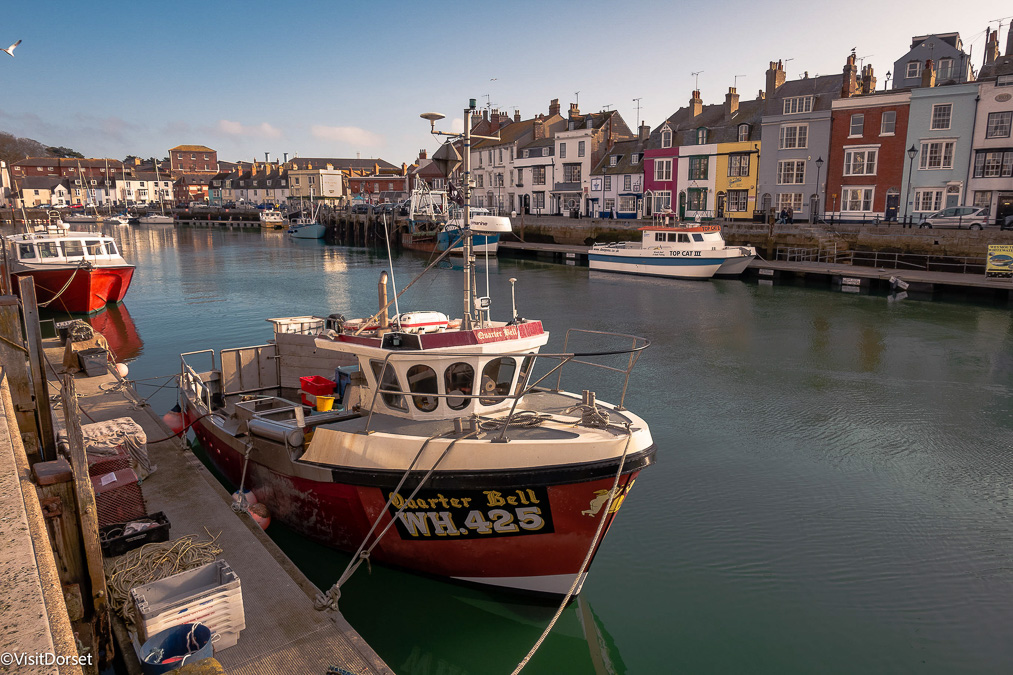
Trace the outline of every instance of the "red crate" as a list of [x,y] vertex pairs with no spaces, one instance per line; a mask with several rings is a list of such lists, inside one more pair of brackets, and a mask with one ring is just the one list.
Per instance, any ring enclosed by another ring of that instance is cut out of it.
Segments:
[[336,382],[320,376],[299,377],[301,387],[301,391],[314,396],[323,395],[327,396],[332,395],[336,388]]

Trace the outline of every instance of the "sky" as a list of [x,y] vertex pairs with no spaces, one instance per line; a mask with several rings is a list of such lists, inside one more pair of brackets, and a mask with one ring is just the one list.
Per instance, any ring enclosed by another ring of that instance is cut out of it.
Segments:
[[977,68],[981,66],[987,28],[1002,25],[999,48],[1004,51],[1013,5],[995,0],[955,3],[950,0],[853,0],[846,5],[796,0],[707,2],[619,0],[508,0],[498,3],[382,0],[277,2],[219,0],[150,2],[56,0],[45,3],[9,0],[0,19],[0,47],[22,39],[12,58],[0,52],[0,131],[75,150],[88,157],[163,156],[179,144],[207,145],[226,161],[289,157],[379,157],[399,166],[439,147],[419,113],[434,111],[447,115],[436,129],[460,131],[468,100],[531,118],[558,97],[564,114],[575,101],[582,112],[617,109],[632,130],[640,119],[655,127],[688,101],[697,82],[705,104],[720,103],[732,85],[746,101],[763,88],[769,61],[783,60],[788,78],[840,73],[852,48],[865,64],[873,64],[880,89],[894,61],[908,52],[911,36],[958,31]]

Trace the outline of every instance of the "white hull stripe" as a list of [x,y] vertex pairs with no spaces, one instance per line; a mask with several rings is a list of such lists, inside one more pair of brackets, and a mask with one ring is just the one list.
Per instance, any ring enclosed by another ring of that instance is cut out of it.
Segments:
[[[498,586],[532,592],[563,596],[568,592],[575,578],[574,574],[565,574],[561,575],[530,576],[514,577],[453,577],[454,579],[470,583]],[[586,571],[582,576],[580,582],[574,591],[574,596],[579,593],[587,576]]]

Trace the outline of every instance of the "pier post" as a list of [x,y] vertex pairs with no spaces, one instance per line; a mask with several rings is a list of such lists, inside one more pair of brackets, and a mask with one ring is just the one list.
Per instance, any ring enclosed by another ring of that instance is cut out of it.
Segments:
[[54,425],[48,392],[48,383],[43,363],[45,356],[43,349],[34,281],[30,275],[19,279],[19,284],[32,379],[39,436],[43,459],[48,460],[56,459],[56,442]]
[[98,515],[94,491],[88,471],[88,464],[78,408],[76,385],[73,374],[63,374],[61,394],[75,490],[80,517],[81,532],[90,584],[96,644],[100,653],[103,649],[107,660],[111,661],[114,651],[109,613],[109,603],[99,533]]
[[23,342],[18,297],[11,295],[0,297],[0,363],[3,363],[9,382],[16,419],[23,436],[30,434],[33,442],[25,443],[26,449],[30,454],[37,454],[39,433],[34,413],[35,409],[28,363],[28,351]]

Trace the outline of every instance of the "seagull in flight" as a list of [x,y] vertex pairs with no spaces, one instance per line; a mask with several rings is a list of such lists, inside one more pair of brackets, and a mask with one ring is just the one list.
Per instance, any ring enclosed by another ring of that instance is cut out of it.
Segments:
[[22,40],[19,39],[18,41],[11,45],[7,48],[2,50],[8,54],[12,57],[14,56],[13,52],[16,47],[21,44]]

